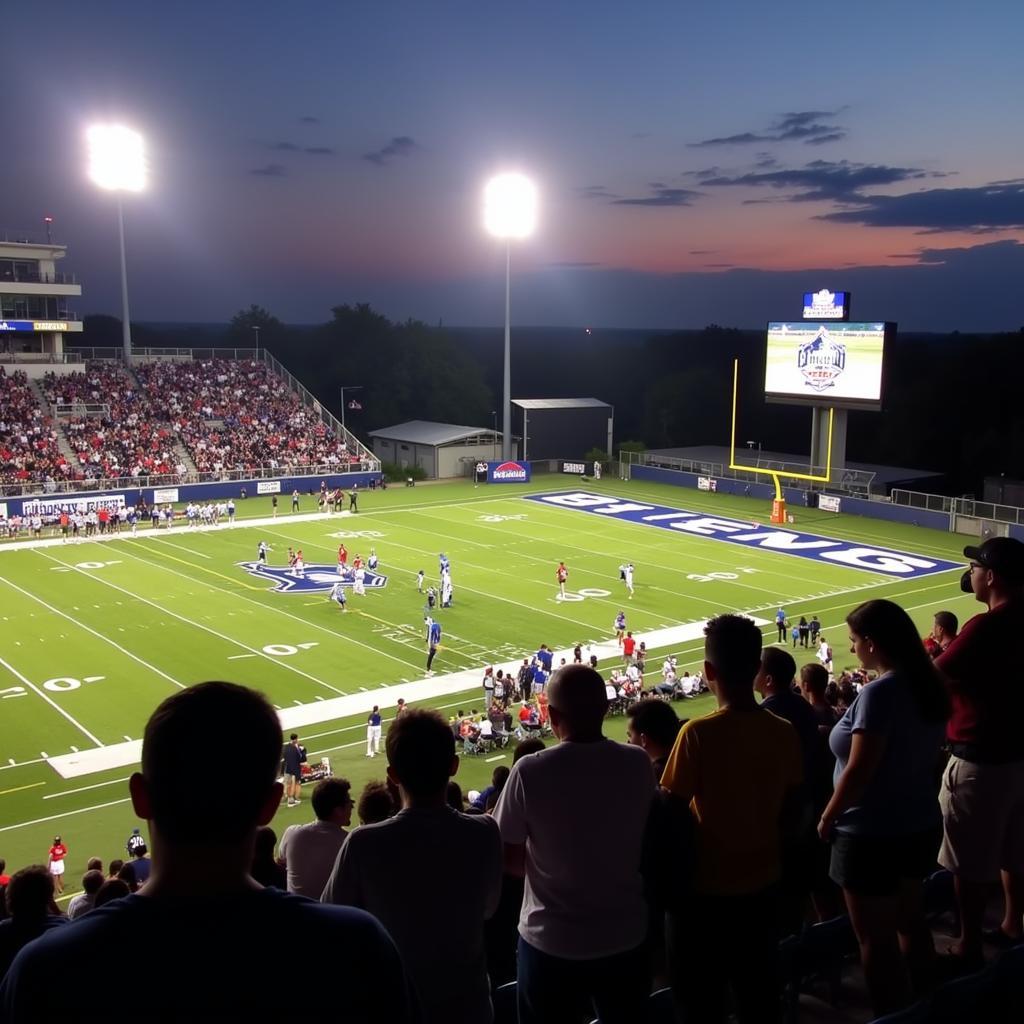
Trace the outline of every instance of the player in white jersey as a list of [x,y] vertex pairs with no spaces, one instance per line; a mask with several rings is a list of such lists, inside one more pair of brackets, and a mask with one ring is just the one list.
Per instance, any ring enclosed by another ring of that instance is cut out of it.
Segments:
[[379,564],[379,560],[374,548],[370,548],[370,554],[367,561],[367,568],[372,571],[376,570]]
[[260,541],[258,547],[258,561],[263,564],[267,564],[267,558],[268,546],[265,541]]
[[337,602],[343,612],[347,612],[347,599],[343,583],[339,582],[333,585],[329,595],[328,600],[332,600]]
[[622,576],[625,586],[629,593],[629,599],[632,599],[634,591],[633,579],[634,567],[632,563],[628,563],[623,566]]
[[353,592],[360,596],[365,596],[365,570],[360,566],[354,570]]
[[302,550],[300,548],[296,553],[294,562],[292,575],[300,578],[304,578],[304,562]]
[[226,511],[228,519],[229,525],[234,525],[236,510],[234,499],[229,499],[226,506]]

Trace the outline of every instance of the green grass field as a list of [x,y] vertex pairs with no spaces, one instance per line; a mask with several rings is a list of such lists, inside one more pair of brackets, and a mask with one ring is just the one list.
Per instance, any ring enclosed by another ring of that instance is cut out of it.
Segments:
[[[483,706],[478,678],[486,664],[510,668],[544,642],[556,649],[610,640],[615,613],[624,607],[630,628],[640,636],[672,627],[691,638],[651,651],[648,681],[669,652],[691,670],[701,662],[700,622],[718,612],[740,610],[764,618],[766,642],[775,640],[774,611],[782,603],[791,616],[818,614],[835,651],[837,670],[849,664],[843,616],[867,597],[889,597],[903,604],[925,632],[940,607],[966,618],[975,611],[952,572],[897,582],[869,572],[547,506],[522,499],[525,494],[575,489],[573,478],[548,476],[526,486],[478,488],[465,482],[364,493],[358,514],[297,520],[284,511],[268,526],[246,525],[246,520],[270,515],[269,499],[243,501],[236,526],[207,531],[139,529],[139,537],[26,549],[0,545],[0,854],[11,869],[44,860],[53,835],[60,833],[70,849],[67,880],[74,891],[89,856],[118,857],[135,822],[126,793],[131,764],[63,778],[46,759],[112,747],[138,738],[155,704],[179,688],[204,679],[226,678],[259,688],[287,715],[321,716],[308,705],[325,704],[323,719],[298,729],[311,759],[330,756],[335,773],[351,779],[357,791],[367,779],[383,777],[383,762],[364,755],[365,706],[378,690],[388,721],[397,685],[408,684],[411,702],[451,712]],[[346,615],[321,593],[280,593],[236,564],[255,560],[259,540],[272,544],[271,563],[283,565],[288,545],[304,549],[306,563],[334,566],[340,534],[352,556],[375,546],[387,585],[350,598]],[[797,509],[797,529],[960,562],[964,537],[854,517]],[[451,557],[455,606],[439,613],[445,640],[434,665],[438,678],[466,669],[470,692],[418,697],[424,688],[423,597],[415,590],[417,569],[436,584],[439,551]],[[607,480],[582,489],[695,511],[767,521],[765,503],[652,484]],[[458,780],[466,790],[483,786],[495,764],[481,756],[464,759]],[[617,566],[628,559],[636,565],[636,595],[626,602]],[[571,601],[559,601],[553,573],[560,558],[568,564]],[[274,828],[312,816],[307,802],[300,811],[280,810]],[[358,712],[331,718],[331,702],[345,695]],[[681,714],[704,713],[712,703],[705,698],[677,705]],[[624,720],[610,720],[610,735],[624,736]],[[798,651],[798,662],[811,659],[813,651]]]

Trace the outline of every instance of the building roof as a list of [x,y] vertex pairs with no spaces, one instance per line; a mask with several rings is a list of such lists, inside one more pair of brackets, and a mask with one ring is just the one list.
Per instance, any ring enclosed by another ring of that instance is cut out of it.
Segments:
[[495,436],[491,427],[475,427],[418,420],[414,420],[367,432],[372,437],[379,437],[384,439],[431,446],[437,446],[451,443],[479,435]]
[[534,399],[519,399],[513,400],[512,404],[521,408],[529,410],[544,409],[550,410],[557,409],[590,408],[601,407],[610,409],[612,406],[595,398],[538,398]]

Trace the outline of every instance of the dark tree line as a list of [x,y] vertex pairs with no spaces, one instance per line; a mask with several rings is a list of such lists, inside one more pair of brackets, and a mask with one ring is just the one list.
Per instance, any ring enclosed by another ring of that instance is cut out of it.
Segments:
[[[804,454],[810,449],[810,411],[763,402],[764,333],[711,326],[701,331],[660,332],[514,328],[512,397],[597,397],[614,405],[616,439],[636,438],[653,447],[725,444],[729,438],[733,359],[742,361],[738,442],[757,440],[765,449]],[[352,394],[364,408],[345,417],[357,433],[415,418],[488,427],[502,389],[502,328],[435,328],[418,321],[391,322],[365,304],[335,306],[329,322],[314,326],[287,325],[259,306],[239,312],[228,326],[132,325],[136,346],[168,347],[253,346],[258,325],[260,345],[266,347],[330,409],[338,413],[340,386],[362,385],[363,390]],[[951,490],[980,492],[984,475],[1024,478],[1024,409],[1018,392],[1024,375],[1024,331],[997,335],[899,335],[889,353],[884,411],[850,413],[847,455],[852,459],[942,472]],[[82,344],[120,346],[120,323],[113,317],[87,317]]]

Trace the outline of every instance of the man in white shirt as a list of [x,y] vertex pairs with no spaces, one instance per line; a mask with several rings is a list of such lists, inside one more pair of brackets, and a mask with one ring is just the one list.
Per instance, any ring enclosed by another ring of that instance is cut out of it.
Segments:
[[291,825],[285,830],[280,843],[280,858],[287,870],[287,891],[318,900],[346,837],[345,827],[350,825],[353,805],[349,781],[339,778],[329,778],[318,783],[313,791],[311,802],[317,820],[311,823]]
[[502,851],[499,832],[491,816],[461,814],[447,805],[447,783],[458,771],[454,734],[437,712],[412,708],[395,719],[387,735],[388,778],[401,789],[402,810],[392,818],[354,830],[345,842],[323,893],[321,901],[363,908],[379,920],[396,943],[415,987],[426,1024],[490,1024],[493,1019],[484,946],[484,921],[497,910],[501,888]]
[[577,1019],[581,1005],[588,1005],[603,1024],[633,1024],[650,990],[649,960],[645,946],[647,915],[641,873],[643,839],[656,788],[650,760],[642,750],[606,739],[601,732],[607,703],[603,678],[588,666],[573,664],[555,673],[548,689],[551,726],[560,743],[515,763],[494,813],[504,842],[506,872],[525,877],[525,895],[519,920],[518,1005],[520,1024]]

